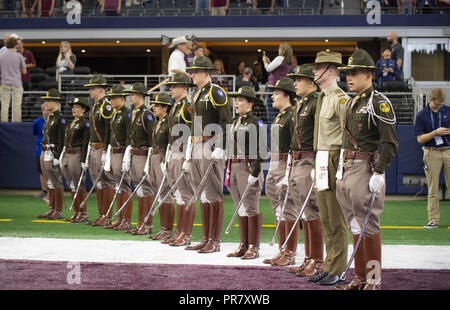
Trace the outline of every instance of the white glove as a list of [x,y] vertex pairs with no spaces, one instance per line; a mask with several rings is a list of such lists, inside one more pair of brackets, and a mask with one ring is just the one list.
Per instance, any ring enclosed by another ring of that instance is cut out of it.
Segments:
[[278,183],[275,185],[278,187],[287,187],[289,183],[288,178],[287,176],[284,176],[282,180]]
[[379,192],[381,188],[384,184],[385,180],[384,174],[373,174],[370,179],[369,182],[369,188],[370,192]]
[[315,174],[315,170],[314,167],[311,171],[310,175],[313,182],[314,182]]
[[125,161],[125,157],[122,163],[122,172],[129,172],[130,168],[130,161],[126,160]]
[[81,166],[82,170],[86,171],[88,167],[88,164],[83,162],[82,161]]
[[224,150],[221,148],[216,147],[213,152],[211,156],[212,156],[212,159],[217,160],[223,160],[224,158]]
[[109,172],[110,170],[111,172],[111,145],[108,145],[108,147],[105,156],[105,161],[103,166],[105,171]]
[[127,172],[130,170],[131,156],[131,146],[127,146],[127,147],[124,154],[123,158],[122,167],[122,172]]
[[162,172],[164,176],[167,176],[167,172],[166,165],[165,163],[162,163],[160,164]]
[[103,153],[101,159],[102,165],[105,165],[106,159],[106,153]]
[[56,167],[60,166],[60,160],[55,158],[53,160],[53,166]]
[[183,171],[188,172],[190,171],[190,164],[186,159],[183,163],[182,168]]
[[257,177],[255,177],[250,174],[248,178],[248,183],[249,185],[253,185],[257,183],[256,182],[260,179]]

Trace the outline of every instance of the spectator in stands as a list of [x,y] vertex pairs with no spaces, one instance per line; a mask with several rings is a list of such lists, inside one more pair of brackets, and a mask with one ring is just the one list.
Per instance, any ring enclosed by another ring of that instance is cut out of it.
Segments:
[[262,66],[261,62],[260,62],[257,60],[256,59],[253,63],[253,75],[259,83],[264,83],[264,78]]
[[26,67],[26,75],[22,74],[22,84],[25,92],[26,91],[30,91],[31,89],[31,79],[30,72],[29,68],[34,67],[36,67],[36,62],[35,60],[32,52],[24,48],[23,41],[24,40],[21,39],[17,40],[17,52],[21,54],[22,54],[23,57],[25,61]]
[[439,8],[441,13],[448,14],[450,13],[450,0],[437,0],[437,5]]
[[404,50],[404,49],[400,43],[398,41],[398,37],[396,33],[394,32],[390,32],[387,36],[387,41],[389,44],[391,48],[391,54],[392,59],[396,61],[400,71],[402,77],[403,68]]
[[120,15],[122,3],[122,0],[103,0],[101,3],[100,15],[104,13],[107,16],[116,16]]
[[294,54],[292,57],[291,64],[291,68],[290,73],[296,73],[298,69],[300,66],[298,64],[297,58]]
[[231,91],[232,86],[229,79],[225,77],[220,76],[222,75],[226,75],[226,72],[224,68],[224,64],[222,59],[215,59],[213,63],[214,72],[213,70],[212,73],[212,82],[219,85],[223,88],[228,91]]
[[33,17],[34,17],[35,13],[35,10],[38,3],[38,0],[21,0],[22,6],[22,15],[24,18]]
[[401,13],[408,14],[414,14],[417,0],[397,0],[397,3],[398,11],[401,15]]
[[191,52],[192,41],[188,40],[185,35],[180,37],[174,38],[169,47],[174,49],[169,58],[168,63],[168,73],[170,76],[176,73],[181,72],[186,74],[189,76],[191,75],[186,71],[187,63],[187,57]]
[[12,98],[12,122],[21,122],[23,86],[22,85],[21,74],[26,74],[26,67],[24,59],[21,54],[17,53],[16,47],[17,45],[17,39],[11,36],[9,36],[6,42],[7,50],[0,54],[0,62],[1,84],[0,88],[1,98],[1,122],[8,122],[8,116],[10,103]]
[[244,60],[241,60],[237,68],[235,75],[238,76],[243,76],[243,72],[246,66]]
[[435,6],[435,1],[433,0],[416,0],[416,4],[417,12],[421,14],[432,13]]
[[17,7],[16,0],[3,0],[3,10],[8,11],[16,11],[17,9]]
[[73,70],[75,67],[77,60],[77,58],[72,52],[70,43],[67,41],[62,41],[60,45],[60,48],[58,56],[56,62],[56,81],[58,81],[59,77],[59,75],[66,75],[73,74]]
[[229,1],[231,0],[209,0],[209,9],[212,16],[225,16],[229,6]]
[[6,51],[7,50],[6,43],[8,38],[11,37],[15,38],[17,40],[21,38],[18,34],[12,33],[11,34],[7,33],[6,35],[5,33],[4,40],[4,45],[0,50],[0,54]]
[[37,169],[40,176],[41,192],[33,197],[46,199],[45,198],[47,195],[47,182],[45,176],[43,175],[40,163],[40,157],[42,150],[42,145],[41,145],[43,137],[43,132],[45,121],[47,117],[48,113],[46,109],[45,104],[41,104],[41,111],[42,115],[39,118],[35,119],[32,126],[33,136],[36,137],[35,142],[35,155],[37,159]]
[[275,0],[252,0],[253,4],[253,11],[258,14],[269,14],[273,12],[274,10],[275,4]]
[[236,89],[238,89],[243,86],[251,86],[255,92],[259,92],[259,87],[258,83],[256,79],[253,75],[253,71],[250,67],[246,67],[244,70],[243,75],[236,78]]
[[328,0],[329,4],[330,7],[334,6],[332,5],[340,6],[341,4],[339,0]]
[[382,69],[377,71],[375,73],[378,78],[378,90],[383,90],[383,83],[386,81],[394,81],[400,75],[400,71],[398,67],[397,62],[391,59],[391,51],[387,47],[384,51],[380,60],[378,60],[375,66]]
[[439,181],[441,169],[443,170],[447,188],[448,189],[450,185],[450,107],[445,105],[445,93],[443,89],[439,88],[433,88],[430,94],[430,103],[416,115],[415,132],[418,143],[423,144],[423,149],[424,153],[423,157],[424,167],[427,182],[428,192],[427,200],[428,220],[428,224],[423,228],[438,228],[440,218],[439,199],[438,193],[439,191]]
[[195,0],[195,12],[196,14],[200,14],[201,12],[201,10],[209,10],[209,0]]
[[55,0],[38,0],[38,15],[41,17],[49,17],[53,16],[55,4]]
[[[293,51],[291,46],[287,43],[283,42],[279,45],[278,52],[278,56],[273,59],[272,61],[264,54],[262,58],[266,72],[269,74],[267,85],[276,85],[277,81],[287,76],[291,69],[291,63],[293,55]],[[269,93],[266,97],[266,104],[267,114],[271,123],[273,117],[276,113],[272,106],[272,90],[266,89]]]
[[194,56],[194,60],[199,57],[201,56],[205,56],[204,48],[203,46],[198,44],[194,44],[192,48],[192,51]]

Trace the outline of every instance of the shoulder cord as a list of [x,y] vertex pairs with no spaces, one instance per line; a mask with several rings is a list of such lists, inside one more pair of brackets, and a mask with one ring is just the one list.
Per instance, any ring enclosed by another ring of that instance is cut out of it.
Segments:
[[[385,123],[390,125],[394,125],[396,122],[396,116],[392,105],[389,99],[383,94],[382,93],[375,90],[371,92],[371,95],[367,104],[367,110],[369,114],[369,120],[372,120],[373,123],[376,127],[375,117],[379,119],[381,121]],[[392,110],[393,114],[393,118],[386,118],[381,116],[376,113],[373,104],[373,98],[374,92],[384,98]]]

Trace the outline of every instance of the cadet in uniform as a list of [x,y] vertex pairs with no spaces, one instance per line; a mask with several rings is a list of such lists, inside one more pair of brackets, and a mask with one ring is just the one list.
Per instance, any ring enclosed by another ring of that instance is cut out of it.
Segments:
[[[290,147],[292,154],[292,165],[289,177],[289,187],[292,192],[293,199],[298,213],[305,202],[308,192],[312,185],[311,172],[314,166],[314,160],[315,154],[313,150],[314,122],[317,99],[318,97],[316,84],[314,83],[313,64],[304,64],[299,67],[296,73],[287,75],[296,79],[294,83],[297,96],[301,98],[295,109],[294,116],[295,121],[293,138]],[[288,269],[287,271],[295,273],[299,276],[305,276],[309,277],[318,273],[321,269],[323,265],[323,237],[319,211],[314,191],[312,191],[302,215],[302,225],[304,236],[304,240],[305,258],[303,263],[298,267]]]
[[[186,138],[190,137],[191,113],[191,105],[188,99],[188,88],[194,86],[191,82],[189,77],[183,73],[175,73],[166,84],[170,86],[171,97],[175,102],[168,115],[169,131],[170,155],[168,156],[167,169],[167,176],[168,184],[173,185],[182,172],[182,165],[185,159],[185,155],[187,140]],[[175,196],[177,207],[176,211],[177,223],[177,232],[169,243],[172,246],[184,246],[190,244],[196,208],[194,202],[190,208],[186,211],[186,205],[192,197],[195,190],[194,185],[190,171],[186,171],[179,184],[175,192]],[[177,128],[176,125],[185,126],[184,128]],[[189,130],[186,134],[181,130]]]
[[[66,127],[65,134],[64,145],[65,149],[61,164],[62,166],[62,171],[67,184],[71,190],[72,200],[74,199],[79,181],[83,170],[86,168],[85,165],[90,134],[90,128],[89,117],[87,113],[90,109],[90,107],[85,98],[75,98],[72,102],[68,103],[72,106],[72,111],[74,118],[70,125]],[[73,203],[73,216],[66,220],[73,222],[78,223],[87,221],[87,208],[85,207],[81,210],[80,206],[86,197],[85,182],[85,174],[81,181],[79,190],[76,199]]]
[[[286,77],[277,81],[276,85],[268,85],[268,88],[275,90],[272,96],[273,102],[273,107],[279,111],[271,127],[271,159],[268,173],[266,179],[266,193],[270,200],[272,205],[272,210],[279,224],[278,231],[279,252],[274,258],[263,260],[264,263],[280,266],[295,264],[295,259],[299,230],[299,226],[296,226],[288,242],[287,241],[285,252],[280,249],[285,242],[286,238],[294,224],[297,214],[291,190],[287,191],[288,181],[288,156],[290,146],[294,132],[294,105],[296,104],[295,97],[295,87],[292,79]],[[285,207],[281,215],[281,211],[286,195],[288,195]]]
[[[123,198],[125,193],[131,193],[131,177],[129,171],[126,172],[122,171],[122,163],[126,147],[129,143],[130,131],[130,124],[131,110],[125,104],[127,94],[123,85],[114,85],[105,96],[110,99],[111,106],[114,110],[114,114],[109,123],[109,130],[106,131],[104,149],[107,153],[107,158],[104,169],[112,174],[114,181],[114,188],[117,192],[116,199],[116,205],[118,211],[124,202]],[[117,216],[115,223],[112,224],[113,207],[105,215],[106,219],[104,227],[106,229],[123,230],[129,227],[125,225],[120,226],[122,222],[122,212],[129,211],[124,209]],[[118,187],[123,175],[123,179],[119,189]]]
[[[131,120],[130,143],[124,156],[123,169],[130,170],[133,183],[137,185],[145,175],[143,183],[137,191],[138,201],[138,224],[131,232],[142,234],[147,234],[151,233],[152,216],[145,224],[144,221],[153,202],[156,194],[151,188],[147,175],[149,171],[147,160],[149,150],[152,145],[152,135],[156,122],[155,117],[151,111],[145,105],[145,96],[147,96],[147,88],[142,82],[136,82],[126,91],[129,95],[129,99],[131,104],[134,108],[131,113]],[[125,225],[129,226],[132,212],[132,202],[126,209],[126,219],[122,219]],[[124,193],[124,201],[129,197],[130,193]]]
[[[236,251],[227,255],[229,257],[241,257],[241,259],[254,259],[259,257],[259,253],[262,225],[262,214],[259,209],[259,200],[264,181],[264,177],[261,167],[262,160],[258,149],[265,146],[260,144],[259,134],[260,130],[265,130],[265,127],[260,119],[253,114],[252,109],[254,105],[264,106],[263,101],[256,97],[255,93],[251,86],[243,86],[235,93],[230,93],[229,96],[235,98],[234,106],[239,116],[233,123],[231,129],[231,133],[228,137],[232,139],[233,153],[228,161],[231,162],[231,169],[229,173],[229,183],[228,187],[236,208],[237,207],[247,186],[249,186],[241,207],[238,211],[238,220],[240,232],[240,243]],[[253,143],[254,149],[249,145]]]
[[340,281],[339,277],[345,269],[347,262],[348,236],[347,231],[347,224],[341,207],[336,199],[336,175],[342,141],[342,123],[346,104],[349,98],[342,89],[337,86],[337,67],[341,66],[342,58],[340,53],[324,51],[317,52],[314,69],[315,82],[320,86],[321,90],[317,101],[314,125],[314,151],[316,151],[315,166],[315,189],[324,236],[326,254],[323,271],[307,280],[310,282],[314,282],[320,285],[335,285]]
[[[336,289],[355,290],[363,289],[367,290],[380,289],[381,283],[381,233],[379,225],[379,217],[384,208],[385,188],[385,171],[398,150],[398,139],[395,126],[395,115],[392,105],[387,97],[372,88],[373,71],[377,70],[371,57],[365,50],[357,49],[348,60],[348,65],[338,69],[347,71],[347,81],[350,91],[357,93],[347,104],[344,121],[343,152],[343,176],[337,180],[337,199],[342,207],[352,233],[354,246],[362,232],[363,238],[354,257],[355,276],[349,285],[338,285]],[[361,231],[365,217],[367,213],[372,193],[376,194],[369,220],[364,232]],[[378,273],[373,280],[369,273],[373,267]],[[381,145],[381,152],[377,153]]]
[[[167,149],[169,141],[169,128],[168,113],[172,103],[172,99],[168,93],[159,93],[154,101],[150,101],[154,116],[158,118],[158,121],[152,135],[153,144],[152,145],[152,152],[150,160],[150,171],[149,175],[150,185],[155,195],[160,187],[161,189],[159,199],[163,198],[167,194],[170,189],[167,177],[164,182],[162,182],[165,174],[167,174],[167,168],[165,160],[167,153]],[[154,240],[165,240],[168,242],[172,236],[175,213],[175,209],[173,201],[173,194],[167,200],[160,205],[159,210],[161,229],[156,235],[149,237]]]
[[41,98],[45,99],[44,103],[49,114],[45,123],[43,132],[42,151],[40,160],[43,173],[48,183],[49,201],[49,211],[46,213],[38,216],[38,218],[57,219],[62,217],[62,211],[64,200],[64,191],[62,182],[62,178],[59,159],[63,150],[64,144],[64,136],[66,124],[66,120],[60,111],[60,102],[62,99],[60,92],[56,89],[51,89]]
[[[210,162],[214,160],[213,167],[206,179],[201,200],[202,226],[202,241],[198,245],[185,247],[189,250],[196,250],[200,253],[212,253],[220,250],[220,244],[223,220],[223,188],[224,166],[224,146],[226,142],[226,125],[232,122],[231,108],[228,104],[228,97],[225,91],[219,86],[211,83],[210,73],[213,69],[211,60],[205,56],[200,56],[194,60],[193,67],[186,68],[192,72],[193,83],[197,85],[198,90],[195,94],[191,103],[191,111],[193,122],[191,129],[192,143],[187,150],[186,160],[183,166],[184,170],[190,170],[191,154],[194,161],[192,168],[194,183],[198,184],[205,174]],[[211,126],[216,128],[211,130]],[[186,206],[189,210],[191,206]]]
[[113,198],[114,194],[113,188],[106,186],[114,182],[112,175],[108,172],[102,171],[102,167],[104,164],[106,154],[104,151],[104,142],[106,131],[109,130],[109,122],[114,112],[109,102],[105,98],[105,89],[107,85],[106,79],[102,76],[96,75],[90,79],[89,83],[84,85],[84,87],[89,87],[89,94],[94,103],[90,111],[90,143],[91,149],[88,161],[88,165],[91,178],[94,182],[101,172],[98,182],[95,186],[97,199],[98,217],[93,221],[86,223],[93,226],[104,226],[107,222],[105,215]]

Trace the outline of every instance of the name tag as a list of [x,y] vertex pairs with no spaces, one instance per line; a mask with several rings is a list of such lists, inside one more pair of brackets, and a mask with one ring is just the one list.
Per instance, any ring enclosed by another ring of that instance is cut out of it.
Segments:
[[441,136],[437,136],[433,139],[435,139],[435,142],[437,146],[442,145],[444,142],[442,137]]

